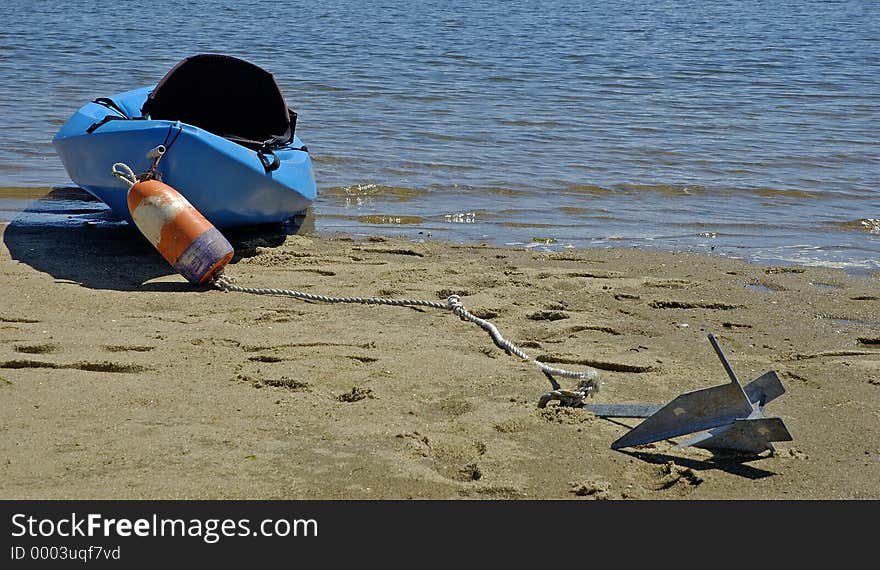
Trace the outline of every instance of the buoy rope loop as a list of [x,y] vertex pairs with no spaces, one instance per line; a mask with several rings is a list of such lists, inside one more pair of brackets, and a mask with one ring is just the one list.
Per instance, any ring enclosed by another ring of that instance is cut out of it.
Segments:
[[516,345],[503,337],[497,327],[489,321],[472,314],[463,306],[459,295],[450,295],[444,303],[428,300],[328,296],[287,289],[245,287],[234,284],[231,278],[221,272],[211,280],[210,285],[220,290],[261,295],[274,295],[295,297],[302,300],[329,303],[355,303],[372,305],[413,306],[450,310],[461,319],[472,322],[488,332],[496,346],[526,361],[533,363],[547,375],[580,379],[576,392],[580,395],[580,401],[598,392],[600,385],[599,372],[592,367],[584,371],[573,371],[552,367],[532,358]]
[[128,183],[129,187],[133,186],[138,180],[132,169],[126,163],[114,163],[112,167],[112,175]]

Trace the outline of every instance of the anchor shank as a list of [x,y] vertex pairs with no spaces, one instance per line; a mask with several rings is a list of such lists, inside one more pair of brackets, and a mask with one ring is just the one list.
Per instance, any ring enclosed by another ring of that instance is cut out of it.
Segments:
[[722,363],[728,375],[733,383],[740,384],[731,366],[727,360],[713,333],[709,333],[708,338],[712,346]]

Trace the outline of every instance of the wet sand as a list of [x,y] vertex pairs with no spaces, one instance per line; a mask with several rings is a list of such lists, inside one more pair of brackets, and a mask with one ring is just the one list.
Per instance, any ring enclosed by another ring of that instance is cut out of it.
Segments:
[[741,380],[777,370],[787,392],[767,406],[766,415],[783,419],[794,439],[756,457],[674,446],[671,440],[613,452],[609,445],[639,421],[601,419],[584,410],[536,404],[550,384],[537,368],[497,348],[485,331],[441,309],[329,304],[194,288],[177,276],[137,233],[127,227],[44,227],[4,225],[0,259],[0,499],[193,499],[256,498],[299,499],[880,499],[880,289],[877,276],[857,277],[832,269],[758,266],[720,257],[624,249],[570,250],[559,253],[377,237],[365,240],[311,235],[235,236],[237,256],[226,272],[244,286],[285,288],[326,295],[398,297],[439,301],[457,293],[470,311],[495,323],[503,335],[533,356],[574,371],[596,366],[603,381],[596,403],[664,403],[681,393],[728,381],[705,335],[714,332]]

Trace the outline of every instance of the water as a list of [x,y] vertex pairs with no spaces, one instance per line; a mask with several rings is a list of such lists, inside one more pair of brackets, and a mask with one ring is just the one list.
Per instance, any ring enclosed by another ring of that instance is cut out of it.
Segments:
[[[626,246],[713,252],[759,262],[822,265],[867,272],[880,268],[880,5],[872,1],[736,2],[721,6],[702,2],[465,1],[409,2],[288,2],[134,1],[113,3],[6,0],[0,7],[0,128],[0,220],[11,218],[24,197],[71,184],[49,142],[55,131],[84,101],[155,82],[178,61],[194,53],[213,52],[239,56],[272,71],[299,118],[297,132],[312,151],[320,194],[313,211],[318,233],[390,234],[473,243],[515,244],[543,248]],[[77,194],[65,191],[62,202],[48,205],[48,218],[72,209],[71,219],[95,216],[98,223],[112,223],[95,203],[67,203]]]

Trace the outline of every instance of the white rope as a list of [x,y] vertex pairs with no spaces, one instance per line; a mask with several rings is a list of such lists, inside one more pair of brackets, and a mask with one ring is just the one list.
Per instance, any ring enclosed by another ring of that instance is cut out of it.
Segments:
[[508,352],[536,365],[549,377],[558,392],[559,388],[552,376],[556,375],[580,380],[576,393],[581,394],[581,401],[586,397],[598,391],[600,384],[598,371],[592,368],[582,371],[572,371],[551,367],[531,357],[513,343],[505,339],[494,324],[467,311],[461,303],[460,297],[456,295],[449,296],[445,303],[424,300],[404,299],[325,296],[287,289],[243,287],[234,284],[230,278],[221,273],[211,281],[211,285],[221,290],[263,295],[277,295],[294,297],[303,300],[330,303],[343,303],[372,304],[398,306],[416,306],[450,310],[456,315],[479,326],[488,332],[497,346]]
[[128,183],[130,187],[138,182],[138,180],[132,169],[126,163],[114,163],[112,169],[112,175]]

